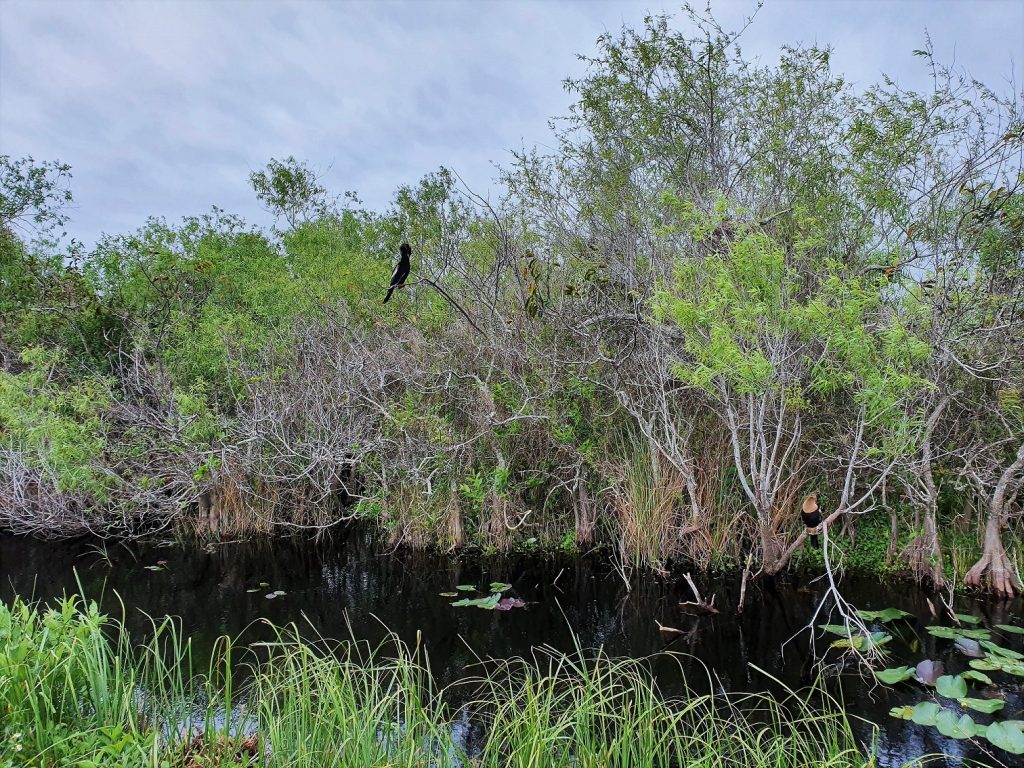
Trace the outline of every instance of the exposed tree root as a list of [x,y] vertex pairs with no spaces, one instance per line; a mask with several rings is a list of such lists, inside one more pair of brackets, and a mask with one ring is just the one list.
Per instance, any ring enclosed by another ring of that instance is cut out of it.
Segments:
[[998,521],[990,517],[987,523],[982,557],[968,572],[965,577],[965,583],[971,586],[985,589],[998,597],[1012,598],[1024,589],[1020,578],[1009,559],[1001,538]]

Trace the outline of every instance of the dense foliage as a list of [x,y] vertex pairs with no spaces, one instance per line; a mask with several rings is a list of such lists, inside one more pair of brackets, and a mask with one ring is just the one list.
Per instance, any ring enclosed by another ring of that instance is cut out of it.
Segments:
[[[477,197],[444,169],[398,191],[387,211],[365,211],[354,194],[332,197],[309,166],[288,157],[251,176],[254,192],[278,221],[264,232],[221,210],[173,224],[153,218],[135,233],[107,237],[90,251],[60,239],[69,170],[62,164],[0,158],[0,526],[47,535],[136,534],[190,526],[207,535],[333,524],[358,516],[376,519],[396,542],[451,547],[588,546],[608,542],[623,564],[662,567],[673,556],[779,572],[796,556],[815,566],[823,556],[800,535],[799,502],[814,491],[841,549],[853,558],[907,568],[940,586],[952,573],[1005,595],[1019,590],[1021,487],[1024,482],[1024,125],[1020,105],[918,53],[932,75],[932,91],[912,93],[890,81],[856,92],[831,70],[826,48],[784,48],[773,66],[752,62],[714,21],[691,14],[691,37],[660,16],[599,40],[585,76],[566,83],[576,102],[554,133],[554,150],[523,152],[501,173],[505,196],[497,203]],[[379,304],[399,245],[413,246],[413,278],[386,307]],[[877,552],[857,554],[858,527]]]

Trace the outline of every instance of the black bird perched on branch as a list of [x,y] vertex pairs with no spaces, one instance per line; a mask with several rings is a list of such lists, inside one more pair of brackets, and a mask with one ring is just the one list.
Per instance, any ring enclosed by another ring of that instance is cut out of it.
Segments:
[[386,304],[391,297],[395,289],[403,286],[410,273],[411,267],[410,263],[411,247],[408,243],[403,243],[400,247],[400,258],[392,275],[387,293],[382,303]]
[[807,533],[814,545],[818,545],[818,535],[822,519],[816,499],[818,494],[813,493],[806,497],[802,504],[801,511],[801,518],[807,529]]

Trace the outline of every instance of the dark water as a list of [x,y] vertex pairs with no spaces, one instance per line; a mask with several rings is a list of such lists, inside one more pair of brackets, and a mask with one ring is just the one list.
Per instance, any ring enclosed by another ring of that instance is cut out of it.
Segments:
[[[748,589],[746,609],[738,614],[739,577],[696,579],[705,597],[715,596],[720,615],[696,617],[681,612],[677,603],[693,599],[680,573],[664,580],[637,574],[628,587],[603,557],[515,556],[466,557],[381,549],[365,532],[353,531],[320,542],[292,539],[225,544],[207,548],[177,545],[108,545],[106,560],[93,542],[50,543],[0,535],[0,599],[10,601],[15,594],[38,600],[80,591],[117,616],[123,604],[129,629],[141,636],[150,626],[148,617],[178,616],[200,659],[220,634],[252,641],[270,638],[258,620],[311,625],[324,636],[381,642],[391,630],[410,645],[420,636],[441,684],[462,676],[478,658],[526,656],[538,645],[573,652],[575,639],[585,648],[601,647],[612,656],[648,656],[667,647],[655,621],[685,631],[667,648],[691,655],[683,664],[691,688],[783,692],[778,681],[795,689],[810,683],[820,668],[816,665],[832,637],[819,638],[815,657],[809,632],[803,631],[825,591],[820,582],[793,577],[782,583],[759,583]],[[930,753],[948,753],[954,766],[965,756],[988,764],[1022,765],[1004,754],[986,755],[970,743],[945,739],[934,730],[889,717],[890,707],[922,701],[926,693],[914,682],[892,689],[873,686],[850,670],[833,684],[850,714],[878,725],[878,764],[891,767]],[[909,583],[847,578],[842,591],[860,609],[895,607],[911,612],[915,618],[895,624],[891,667],[927,658],[944,659],[950,672],[966,669],[966,659],[955,654],[952,642],[931,637],[923,628],[933,622],[925,594]],[[474,584],[485,593],[494,581],[512,583],[511,593],[529,602],[528,608],[503,612],[451,607],[452,598],[439,596],[460,584]],[[985,624],[1021,623],[1021,602],[985,602],[958,597],[956,609],[982,617]],[[1007,702],[1003,717],[1022,718],[1022,685],[1010,683],[999,688]],[[678,691],[682,683],[677,663],[653,664],[665,691]],[[857,725],[858,736],[869,742],[873,730],[865,723]],[[992,716],[974,714],[976,721],[988,722]],[[285,596],[266,599],[276,589]],[[147,569],[165,560],[160,570]]]

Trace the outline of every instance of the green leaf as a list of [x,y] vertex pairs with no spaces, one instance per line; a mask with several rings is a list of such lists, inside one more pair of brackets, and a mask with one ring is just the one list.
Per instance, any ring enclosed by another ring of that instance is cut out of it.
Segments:
[[473,585],[457,585],[455,589],[459,591],[469,592],[476,591],[476,587]]
[[995,661],[991,655],[983,659],[971,659],[968,663],[972,669],[984,671],[999,671],[1002,669],[1002,665]]
[[909,666],[903,667],[886,669],[875,672],[875,677],[885,684],[893,685],[897,683],[902,682],[914,676],[915,669]]
[[929,701],[919,703],[912,708],[911,713],[911,718],[916,724],[930,726],[936,725],[936,717],[943,710],[937,703]]
[[492,594],[486,597],[476,598],[475,599],[467,598],[452,603],[452,607],[476,607],[487,610],[494,610],[501,598],[500,594]]
[[1024,664],[1007,660],[1000,664],[1001,671],[1015,676],[1024,677]]
[[981,672],[973,670],[968,670],[962,673],[962,677],[984,683],[991,686],[993,683],[992,679],[988,676]]
[[490,591],[493,593],[499,593],[512,588],[512,584],[498,582],[494,582],[490,584]]
[[1005,705],[1005,701],[998,699],[987,699],[965,698],[957,701],[963,707],[975,710],[979,712],[990,714],[1003,709]]
[[887,644],[892,640],[892,636],[890,634],[883,632],[872,632],[868,639],[867,647],[878,648]]
[[956,699],[961,699],[966,697],[968,689],[966,681],[960,676],[942,675],[936,682],[936,690],[939,695],[947,698]]
[[973,737],[977,738],[986,736],[988,725],[984,724],[975,723],[973,729]]
[[1024,754],[1024,721],[1016,720],[1012,721],[996,722],[989,725],[985,734],[989,742],[1011,754]]
[[458,592],[443,592],[438,594],[443,597],[449,598],[453,597],[457,597],[458,596]]
[[1001,631],[1013,634],[1024,634],[1024,627],[1019,627],[1010,625],[1002,624],[998,624],[994,626]]
[[966,714],[958,717],[954,711],[944,709],[936,715],[935,724],[940,733],[950,738],[959,739],[965,739],[970,738],[974,735],[975,729],[975,724],[972,718]]
[[826,632],[838,635],[842,637],[848,637],[850,634],[850,630],[844,625],[838,625],[826,624],[824,625],[819,625],[819,628]]
[[975,629],[959,629],[957,631],[960,636],[976,640],[989,640],[991,637],[991,633],[988,629],[982,628]]
[[1017,661],[1024,660],[1024,654],[1008,649],[1002,647],[989,641],[981,641],[980,645],[984,647],[996,655],[1000,657]]
[[867,621],[880,621],[884,623],[910,616],[911,614],[902,610],[891,607],[876,611],[860,610],[856,612],[858,616]]
[[971,629],[956,628],[941,626],[931,626],[926,629],[933,636],[945,639],[955,639],[959,637],[963,637],[978,640],[988,640],[991,636],[989,630],[983,628]]
[[955,616],[960,622],[972,625],[976,625],[980,622],[980,618],[972,615],[956,613]]

